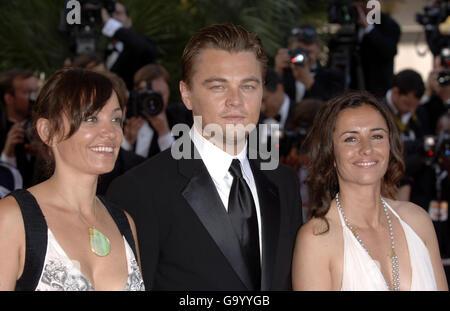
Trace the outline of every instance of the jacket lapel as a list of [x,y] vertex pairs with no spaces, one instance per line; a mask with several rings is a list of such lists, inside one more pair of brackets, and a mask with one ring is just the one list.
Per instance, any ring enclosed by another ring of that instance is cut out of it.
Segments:
[[[253,288],[249,272],[246,266],[239,242],[233,228],[213,181],[204,165],[202,160],[198,159],[188,160],[182,158],[179,162],[179,170],[182,175],[190,179],[182,193],[183,196],[197,215],[199,219],[239,277],[245,286],[249,289]],[[190,147],[195,148],[193,144]]]
[[277,187],[267,178],[260,168],[260,160],[249,160],[257,189],[261,215],[261,226],[263,250],[262,257],[262,267],[261,290],[270,290],[276,258],[278,243],[278,239],[280,228],[280,200]]

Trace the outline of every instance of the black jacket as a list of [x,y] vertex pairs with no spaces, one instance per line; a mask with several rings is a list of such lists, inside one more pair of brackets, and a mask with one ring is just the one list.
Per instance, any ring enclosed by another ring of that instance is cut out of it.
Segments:
[[[243,260],[239,243],[213,181],[201,159],[185,159],[175,160],[171,155],[170,150],[166,150],[129,171],[112,182],[107,192],[107,197],[129,212],[136,222],[144,280],[147,289],[158,290],[249,290],[249,273]],[[301,209],[301,201],[297,176],[292,170],[281,164],[276,170],[260,170],[259,160],[250,160],[260,203],[262,229],[262,290],[291,290],[291,263],[296,234],[302,222]]]
[[[361,61],[365,85],[366,90],[372,93],[378,97],[383,97],[392,86],[394,65],[394,58],[397,53],[397,45],[400,39],[401,30],[398,24],[387,14],[381,13],[380,24],[374,24],[374,29],[364,36],[359,48],[359,54]],[[351,88],[356,89],[356,73],[353,71]]]
[[125,47],[112,67],[111,71],[119,75],[125,82],[129,90],[133,90],[133,78],[135,73],[142,67],[150,63],[153,63],[159,54],[156,46],[150,37],[136,33],[133,29],[121,28],[114,33],[114,39],[121,41]]
[[[323,100],[327,100],[339,94],[344,91],[345,87],[345,76],[343,72],[319,66],[315,72],[314,83],[310,89],[305,92],[304,99],[309,98],[319,99]],[[294,102],[296,99],[296,94],[295,79],[290,68],[288,68],[283,71],[283,85],[286,93]]]

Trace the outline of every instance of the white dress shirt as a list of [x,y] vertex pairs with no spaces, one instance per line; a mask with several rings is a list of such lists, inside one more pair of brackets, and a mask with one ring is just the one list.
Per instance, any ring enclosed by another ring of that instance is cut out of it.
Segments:
[[233,180],[232,174],[228,171],[233,159],[238,159],[240,162],[243,177],[247,183],[251,191],[255,205],[257,214],[259,236],[260,252],[260,258],[262,258],[262,241],[261,218],[259,201],[256,186],[250,165],[247,156],[247,143],[245,147],[239,154],[232,156],[216,146],[201,135],[194,123],[189,133],[194,144],[214,183],[223,204],[223,205],[228,213],[228,204],[229,196]]
[[[399,111],[398,110],[395,106],[392,100],[392,89],[389,89],[386,94],[386,101],[389,107],[391,108],[395,115],[398,115]],[[401,119],[402,124],[406,126],[409,122],[413,115],[413,113],[409,112],[402,114]],[[409,129],[408,137],[406,137],[404,133],[400,133],[404,141],[407,140],[413,140],[415,139],[415,135],[413,131]]]
[[[124,48],[124,47],[123,43],[119,41],[114,44],[110,43],[108,45],[108,49],[110,49],[114,51],[107,57],[106,62],[106,66],[109,71],[113,66],[117,60]],[[115,35],[116,31],[123,27],[123,24],[117,20],[110,18],[105,24],[103,28],[102,29],[102,34],[109,38],[111,38]]]
[[[150,126],[147,122],[144,122],[138,132],[136,140],[136,144],[134,152],[139,155],[146,158],[148,155],[150,150],[150,146],[155,132]],[[171,147],[171,146],[175,140],[170,131],[168,133],[162,136],[158,136],[157,142],[161,152]],[[121,145],[122,148],[129,151],[133,151],[133,146],[127,141],[124,136]]]

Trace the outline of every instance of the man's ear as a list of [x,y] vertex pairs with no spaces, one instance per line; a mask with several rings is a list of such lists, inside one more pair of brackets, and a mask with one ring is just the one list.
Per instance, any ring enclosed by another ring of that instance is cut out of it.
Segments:
[[44,143],[50,147],[51,147],[55,144],[53,144],[53,139],[50,139],[49,137],[50,131],[49,124],[49,120],[44,118],[39,118],[36,123],[36,130],[40,138]]
[[187,109],[192,110],[191,93],[188,86],[184,81],[180,81],[179,86],[180,92],[182,99],[183,102]]

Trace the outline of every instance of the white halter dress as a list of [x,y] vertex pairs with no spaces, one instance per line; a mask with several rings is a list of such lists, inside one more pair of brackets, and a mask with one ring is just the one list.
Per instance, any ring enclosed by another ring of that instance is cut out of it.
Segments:
[[[357,240],[351,231],[345,224],[342,214],[339,212],[341,223],[343,229],[344,249],[344,259],[341,291],[385,291],[389,289],[379,267]],[[394,210],[386,203],[390,211],[399,219],[406,237],[409,254],[412,273],[411,287],[411,291],[436,291],[437,287],[429,253],[425,245],[421,239],[408,224],[404,222]]]

